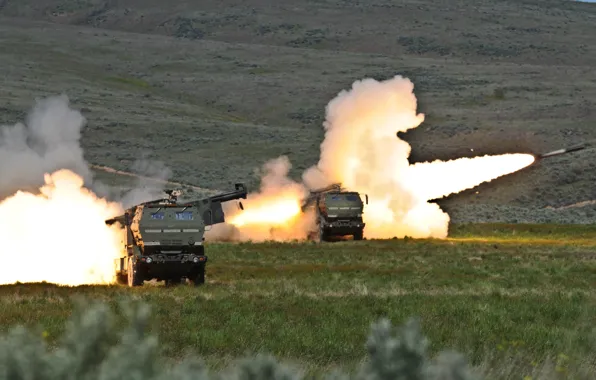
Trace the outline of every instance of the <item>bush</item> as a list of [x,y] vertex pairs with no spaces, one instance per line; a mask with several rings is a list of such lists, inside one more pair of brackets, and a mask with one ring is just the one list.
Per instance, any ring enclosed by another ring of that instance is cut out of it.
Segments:
[[[46,343],[40,330],[38,334],[19,325],[0,338],[0,379],[23,380],[65,379],[105,380],[194,379],[208,380],[213,377],[198,358],[189,358],[179,364],[165,365],[165,360],[160,357],[157,337],[147,333],[150,316],[148,305],[142,305],[134,309],[129,307],[125,308],[129,323],[123,331],[116,330],[115,316],[107,305],[100,303],[85,305],[80,303],[68,322],[58,347],[51,349]],[[418,322],[414,320],[409,321],[394,336],[392,326],[387,319],[373,325],[367,343],[368,359],[355,376],[334,372],[327,375],[328,380],[348,380],[354,378],[359,380],[460,379],[472,379],[466,363],[462,356],[452,353],[441,354],[435,362],[429,361],[426,356],[427,340],[421,335]],[[262,355],[242,360],[232,371],[215,375],[222,380],[298,380],[304,377],[301,372],[279,363],[274,357]]]
[[493,97],[498,100],[503,100],[505,97],[505,89],[500,87],[493,90]]

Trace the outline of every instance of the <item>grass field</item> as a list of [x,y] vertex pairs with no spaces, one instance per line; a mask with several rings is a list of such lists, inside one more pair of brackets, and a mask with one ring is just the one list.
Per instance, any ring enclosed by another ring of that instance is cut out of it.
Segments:
[[[177,360],[189,349],[206,358],[209,364],[219,367],[246,353],[266,351],[286,360],[300,363],[315,372],[335,366],[351,368],[365,355],[364,343],[371,323],[386,315],[397,325],[414,316],[421,317],[423,332],[430,338],[432,351],[454,348],[467,353],[474,364],[496,368],[505,365],[521,378],[532,369],[532,362],[565,354],[580,367],[594,369],[596,294],[596,228],[588,226],[525,225],[454,225],[451,238],[444,240],[395,240],[309,244],[288,243],[238,244],[210,244],[207,284],[199,288],[184,286],[169,288],[149,283],[141,288],[86,286],[70,289],[41,284],[0,287],[0,325],[2,330],[19,323],[39,327],[48,333],[51,342],[58,337],[72,309],[72,300],[80,296],[109,302],[115,306],[120,299],[131,299],[147,302],[153,307],[154,331],[159,333],[165,356]],[[511,362],[511,348],[519,354],[519,362]]]

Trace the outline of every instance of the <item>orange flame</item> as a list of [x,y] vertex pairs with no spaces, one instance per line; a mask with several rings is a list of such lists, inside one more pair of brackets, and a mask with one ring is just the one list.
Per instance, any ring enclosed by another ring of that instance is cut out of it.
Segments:
[[83,187],[83,179],[69,170],[59,170],[50,175],[45,175],[45,185],[41,187],[39,195],[20,191],[0,203],[0,241],[2,245],[0,252],[0,284],[9,284],[17,282],[48,282],[60,285],[106,284],[115,283],[114,259],[118,257],[120,243],[118,230],[105,225],[104,220],[123,212],[119,205],[96,197],[92,192]]
[[535,161],[534,156],[529,154],[503,154],[505,155],[486,156],[470,158],[463,158],[447,161],[438,160],[431,162],[417,163],[410,166],[403,176],[402,184],[420,199],[429,200],[437,199],[472,188],[484,182],[488,182],[502,176],[513,173],[530,165]]
[[306,238],[305,229],[296,227],[308,222],[307,217],[301,212],[298,198],[294,196],[285,198],[273,199],[268,199],[266,205],[248,201],[245,211],[229,219],[228,223],[232,225],[236,228],[236,235],[234,240],[249,240],[254,241],[275,240],[279,241],[298,240],[302,240]]
[[291,197],[275,200],[269,200],[268,205],[258,205],[258,203],[253,203],[249,202],[250,208],[246,211],[232,218],[229,222],[230,223],[239,227],[250,225],[268,224],[274,227],[280,227],[292,222],[301,212],[298,199]]

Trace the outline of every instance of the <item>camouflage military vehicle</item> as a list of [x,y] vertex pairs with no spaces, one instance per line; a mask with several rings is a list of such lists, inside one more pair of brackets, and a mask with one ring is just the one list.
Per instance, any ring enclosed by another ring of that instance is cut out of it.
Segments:
[[[341,188],[341,184],[334,184],[324,188],[311,191],[309,196],[305,199],[302,205],[302,212],[306,211],[310,207],[314,207],[316,214],[316,230],[311,232],[310,239],[321,241],[327,241],[330,237],[352,235],[354,240],[362,240],[365,224],[362,217],[364,204],[358,192],[348,191]],[[365,195],[366,204],[368,204],[368,195]]]
[[[241,198],[246,199],[247,191],[243,184],[235,184],[236,191],[221,194],[190,202],[178,202],[179,192],[168,190],[169,198],[155,200],[136,205],[126,210],[124,214],[104,222],[109,225],[118,222],[123,228],[123,248],[121,257],[116,260],[116,274],[119,282],[126,283],[130,286],[141,286],[145,280],[165,280],[167,285],[178,283],[185,277],[197,286],[205,282],[205,268],[208,258],[205,254],[204,245],[204,234],[211,226],[225,221],[222,202]],[[243,209],[242,202],[238,205]]]

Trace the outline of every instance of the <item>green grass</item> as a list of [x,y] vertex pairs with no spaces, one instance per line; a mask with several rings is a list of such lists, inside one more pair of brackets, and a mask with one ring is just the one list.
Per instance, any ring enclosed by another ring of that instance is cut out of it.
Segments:
[[588,226],[462,225],[452,227],[452,238],[445,240],[395,240],[329,243],[324,244],[276,243],[209,244],[208,252],[207,284],[199,288],[184,286],[169,288],[152,284],[132,289],[121,286],[65,288],[41,284],[4,286],[0,288],[0,326],[3,331],[17,323],[40,327],[48,332],[50,341],[60,334],[73,306],[73,296],[82,296],[107,301],[115,305],[123,296],[147,302],[153,306],[154,328],[161,338],[164,354],[175,360],[191,349],[217,367],[247,353],[266,351],[284,359],[296,361],[315,371],[338,365],[353,367],[365,354],[364,343],[371,323],[386,315],[397,325],[412,316],[420,316],[424,333],[430,338],[432,352],[452,348],[466,352],[476,365],[502,357],[507,342],[513,342],[526,364],[563,353],[574,359],[592,358],[596,341],[591,329],[594,325],[596,272],[596,228]]

